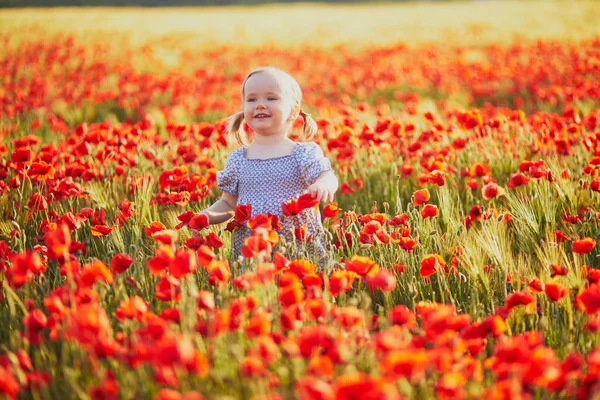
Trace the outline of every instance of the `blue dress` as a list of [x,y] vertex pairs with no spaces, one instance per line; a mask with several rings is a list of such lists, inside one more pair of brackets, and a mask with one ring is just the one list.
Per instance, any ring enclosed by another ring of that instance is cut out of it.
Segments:
[[[289,245],[294,243],[294,230],[303,225],[306,229],[307,237],[312,234],[312,238],[303,245],[286,246],[287,251],[286,256],[290,259],[304,257],[311,261],[316,261],[322,268],[326,253],[324,242],[325,236],[318,208],[309,208],[295,216],[283,217],[281,204],[297,198],[325,171],[332,169],[330,161],[324,155],[322,150],[315,142],[298,142],[293,148],[291,154],[285,156],[266,159],[247,159],[245,148],[236,149],[229,154],[223,170],[218,172],[216,177],[218,189],[238,196],[238,204],[251,204],[252,215],[271,213],[279,216],[282,229],[278,233]],[[241,255],[241,250],[245,240],[251,233],[251,229],[245,224],[234,232],[232,260],[237,261]]]

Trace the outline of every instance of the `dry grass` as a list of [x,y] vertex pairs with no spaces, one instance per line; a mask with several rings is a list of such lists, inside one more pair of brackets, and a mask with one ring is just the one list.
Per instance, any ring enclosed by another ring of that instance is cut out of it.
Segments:
[[39,34],[39,30],[70,32],[80,35],[118,33],[135,45],[151,40],[171,38],[179,44],[197,47],[216,46],[226,44],[251,46],[269,44],[286,46],[306,43],[329,46],[343,43],[355,47],[387,44],[402,41],[407,43],[440,42],[458,43],[468,45],[543,38],[575,40],[599,35],[595,21],[600,20],[600,1],[546,1],[491,1],[358,5],[301,4],[242,7],[176,8],[66,8],[44,9],[12,9],[0,11],[0,34],[22,35]]

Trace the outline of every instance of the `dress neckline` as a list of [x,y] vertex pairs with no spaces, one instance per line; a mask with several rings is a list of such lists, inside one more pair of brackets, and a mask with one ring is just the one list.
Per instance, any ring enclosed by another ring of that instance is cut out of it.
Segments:
[[242,150],[243,158],[248,161],[268,161],[281,159],[288,158],[293,156],[296,150],[300,145],[301,144],[297,143],[292,147],[292,150],[290,154],[282,156],[266,158],[263,159],[259,158],[251,158],[253,159],[248,158],[246,152],[246,147],[242,148]]

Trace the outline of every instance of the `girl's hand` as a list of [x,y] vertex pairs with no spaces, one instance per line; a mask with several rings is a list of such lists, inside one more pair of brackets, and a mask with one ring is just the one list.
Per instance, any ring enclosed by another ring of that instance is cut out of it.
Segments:
[[335,191],[330,190],[327,186],[315,182],[315,183],[308,187],[307,192],[313,196],[315,196],[319,202],[325,203],[329,203],[333,200]]

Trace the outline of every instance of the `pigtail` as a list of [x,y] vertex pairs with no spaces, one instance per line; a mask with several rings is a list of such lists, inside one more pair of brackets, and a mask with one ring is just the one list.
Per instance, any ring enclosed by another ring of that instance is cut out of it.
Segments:
[[302,137],[304,141],[309,141],[313,139],[316,135],[318,129],[316,121],[312,118],[311,114],[308,114],[301,109],[300,114],[302,117],[304,122],[303,133]]
[[227,131],[228,133],[233,139],[236,144],[242,146],[246,144],[244,139],[245,135],[243,127],[244,115],[243,110],[234,114],[228,118]]

